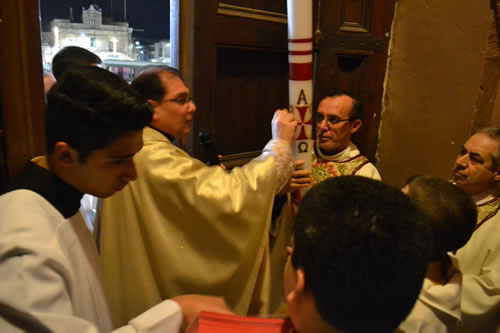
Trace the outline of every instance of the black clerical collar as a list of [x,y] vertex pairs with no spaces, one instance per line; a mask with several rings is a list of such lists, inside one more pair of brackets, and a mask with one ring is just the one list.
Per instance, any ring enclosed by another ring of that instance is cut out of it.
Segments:
[[165,132],[164,132],[153,126],[150,125],[148,126],[155,130],[159,132],[164,135],[168,140],[169,138],[169,141],[173,143],[175,139],[174,137],[170,135]]
[[66,183],[53,173],[31,161],[29,161],[20,174],[9,183],[4,193],[22,189],[30,190],[42,196],[48,201],[66,218],[68,218],[76,214],[80,207],[80,201],[84,194],[70,185]]

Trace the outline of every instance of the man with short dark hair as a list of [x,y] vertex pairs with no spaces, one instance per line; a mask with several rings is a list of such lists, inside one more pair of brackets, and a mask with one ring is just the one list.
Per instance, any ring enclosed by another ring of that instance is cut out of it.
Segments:
[[335,90],[324,97],[319,104],[315,114],[316,132],[316,146],[315,155],[316,159],[313,159],[313,184],[318,183],[328,177],[339,175],[362,175],[374,179],[380,179],[378,172],[372,164],[364,157],[360,154],[358,149],[351,141],[351,136],[358,131],[362,124],[361,120],[363,107],[361,101],[349,93],[339,90]]
[[294,224],[294,244],[285,269],[285,296],[289,314],[298,333],[326,332],[344,332],[348,333],[369,332],[393,332],[411,310],[419,293],[431,253],[432,239],[428,221],[419,209],[401,191],[388,185],[363,177],[343,176],[328,179],[314,187],[303,198]]
[[500,243],[498,239],[500,232],[500,201],[499,197],[500,165],[500,128],[484,128],[469,138],[462,147],[455,163],[453,178],[455,184],[469,194],[475,202],[478,210],[478,217],[474,233],[469,241],[465,246],[458,250],[456,254],[463,277],[462,298],[461,302],[462,310],[462,324],[459,328],[459,332],[500,332]]
[[410,314],[400,326],[405,333],[439,333],[454,332],[461,319],[460,303],[461,297],[462,277],[456,257],[451,253],[456,251],[467,243],[474,230],[477,218],[477,211],[474,203],[467,193],[449,182],[439,178],[428,176],[416,176],[401,190],[407,194],[429,219],[432,232],[433,248],[431,259],[427,267],[426,277],[418,299]]
[[359,149],[351,141],[352,135],[358,131],[362,124],[363,105],[359,99],[350,93],[342,90],[333,90],[321,99],[315,114],[316,135],[315,148],[312,159],[312,170],[298,170],[294,172],[288,187],[289,191],[316,184],[328,178],[343,175],[352,175],[363,176],[377,180],[381,179],[380,175],[374,165],[365,157],[361,155]]
[[271,249],[273,262],[272,267],[276,267],[274,274],[273,289],[281,289],[279,274],[286,260],[286,253],[283,248],[282,244],[290,244],[294,215],[300,196],[291,196],[287,193],[318,184],[328,178],[346,175],[362,176],[377,180],[381,179],[380,175],[374,165],[365,157],[361,155],[359,150],[351,141],[351,136],[358,131],[362,124],[363,105],[357,97],[343,90],[331,90],[319,103],[315,116],[316,136],[315,147],[312,158],[312,170],[300,168],[304,161],[296,161],[297,169],[293,173],[287,185],[275,198],[273,209],[273,225],[282,228],[281,234],[272,245]]
[[[76,46],[66,46],[57,52],[52,61],[53,78],[60,79],[66,71],[79,66],[99,66],[102,62],[100,57],[84,48]],[[82,198],[80,210],[88,228],[92,231],[97,207],[98,198],[95,197],[89,194],[85,194]]]
[[[208,166],[184,152],[173,144],[174,139],[180,139],[189,134],[196,107],[178,71],[167,66],[145,68],[131,84],[151,105],[154,111],[152,123],[143,131],[144,148],[135,157],[139,179],[115,196],[104,201],[103,206],[100,245],[101,262],[115,320],[120,323],[163,299],[185,293],[199,293],[223,296],[230,307],[238,314],[269,313],[269,295],[274,291],[269,288],[269,229],[272,201],[274,196],[286,183],[293,169],[291,145],[296,125],[293,115],[284,110],[276,111],[272,123],[273,138],[267,145],[261,155],[242,167],[228,172],[219,166]],[[127,274],[132,269],[139,269],[141,274]]]
[[[94,241],[79,212],[80,201],[84,193],[106,198],[122,189],[137,176],[133,156],[143,147],[142,131],[152,118],[150,106],[121,78],[103,69],[88,66],[71,70],[50,89],[45,116],[46,138],[46,155],[31,160],[0,197],[0,301],[0,332],[19,331],[14,327],[40,330],[44,327],[56,332],[86,332],[109,331],[114,328],[104,290]],[[159,330],[172,333],[179,330],[183,317],[188,322],[201,309],[227,311],[222,300],[205,296],[187,295],[162,302],[129,322],[122,332]],[[132,268],[128,274],[136,274]]]

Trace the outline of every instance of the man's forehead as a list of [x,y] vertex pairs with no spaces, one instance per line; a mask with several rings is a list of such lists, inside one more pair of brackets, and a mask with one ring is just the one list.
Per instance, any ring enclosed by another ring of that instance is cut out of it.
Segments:
[[324,114],[346,115],[347,116],[350,112],[352,108],[353,104],[352,100],[349,96],[345,95],[338,96],[332,97],[327,97],[323,99],[320,103],[317,110]]
[[468,139],[464,145],[464,146],[468,151],[470,153],[475,153],[480,155],[484,157],[490,156],[495,153],[498,152],[500,143],[496,140],[490,137],[484,133],[477,133]]
[[141,149],[143,144],[142,135],[143,130],[138,130],[125,133],[111,142],[106,146],[100,149],[94,151],[95,155],[105,158],[116,158],[130,156],[136,153]]
[[166,90],[170,93],[170,92],[174,92],[176,94],[180,92],[189,91],[189,90],[185,85],[183,81],[176,75],[172,73],[165,71],[164,71],[160,73],[160,78],[163,85]]

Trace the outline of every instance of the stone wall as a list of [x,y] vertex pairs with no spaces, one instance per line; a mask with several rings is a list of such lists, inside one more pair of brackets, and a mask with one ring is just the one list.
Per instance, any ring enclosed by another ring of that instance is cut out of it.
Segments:
[[436,0],[406,1],[402,0],[397,3],[394,17],[385,84],[377,158],[377,165],[384,181],[399,187],[409,175],[418,173],[434,175],[449,179],[458,150],[470,133],[475,112],[474,108],[477,102],[492,13],[488,1],[466,0]]

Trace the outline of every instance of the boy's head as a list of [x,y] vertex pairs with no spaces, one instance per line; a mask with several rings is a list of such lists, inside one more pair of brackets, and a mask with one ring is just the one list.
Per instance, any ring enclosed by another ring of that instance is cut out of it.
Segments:
[[121,189],[131,180],[136,178],[132,156],[142,148],[142,129],[151,122],[152,112],[148,103],[142,98],[121,78],[101,68],[90,66],[73,68],[66,72],[50,91],[47,97],[47,109],[45,115],[46,137],[46,147],[50,168],[65,181],[80,191],[102,197],[106,197]]
[[54,57],[52,61],[52,71],[55,78],[59,80],[66,71],[72,68],[80,66],[95,66],[100,65],[102,61],[99,56],[83,48],[76,46],[67,46],[60,50]]
[[290,315],[299,332],[307,332],[312,327],[322,323],[332,331],[359,332],[392,332],[409,313],[418,297],[425,274],[431,251],[432,242],[429,224],[422,212],[398,189],[364,177],[344,176],[329,179],[312,188],[303,199],[294,226],[294,248],[285,270],[285,295]]
[[454,251],[464,246],[471,236],[474,230],[477,220],[477,210],[474,203],[469,195],[461,189],[454,185],[442,179],[423,175],[410,178],[403,190],[416,204],[430,220],[434,243],[433,248],[432,260],[435,261],[442,259],[446,252]]

